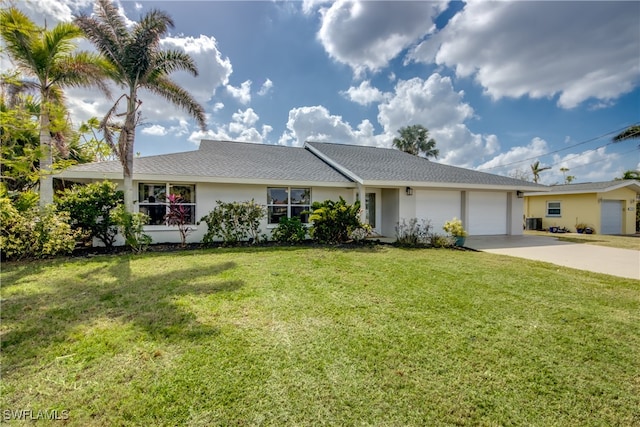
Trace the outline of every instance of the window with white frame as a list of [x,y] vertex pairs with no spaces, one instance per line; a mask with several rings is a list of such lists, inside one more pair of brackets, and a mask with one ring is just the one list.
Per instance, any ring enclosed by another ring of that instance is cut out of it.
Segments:
[[546,216],[549,217],[560,217],[561,215],[561,202],[557,201],[550,201],[548,202],[547,203],[547,211]]
[[279,224],[281,218],[289,218],[298,217],[304,223],[308,223],[308,214],[302,214],[310,209],[311,192],[310,188],[276,187],[269,187],[267,190],[267,212],[269,224]]
[[139,183],[138,196],[139,212],[147,214],[150,218],[149,225],[162,225],[166,224],[165,217],[168,211],[168,207],[167,194],[173,194],[179,196],[180,203],[187,208],[188,224],[195,224],[196,207],[195,190],[195,185],[190,184],[152,183]]

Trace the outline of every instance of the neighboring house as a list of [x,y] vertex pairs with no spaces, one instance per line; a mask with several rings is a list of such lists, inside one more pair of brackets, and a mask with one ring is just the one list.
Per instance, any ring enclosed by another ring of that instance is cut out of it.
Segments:
[[[501,235],[522,233],[523,204],[522,191],[546,191],[547,187],[515,179],[441,164],[393,149],[325,143],[307,142],[302,148],[238,142],[203,140],[196,151],[136,158],[134,162],[134,198],[137,209],[151,216],[151,224],[145,228],[155,242],[180,241],[176,228],[164,225],[163,217],[166,211],[165,198],[166,193],[179,193],[191,208],[191,221],[195,230],[189,237],[189,241],[199,242],[206,231],[206,224],[197,225],[198,220],[215,208],[217,199],[225,202],[254,200],[266,206],[268,214],[262,225],[263,232],[269,233],[278,223],[281,217],[300,216],[312,203],[342,197],[348,202],[363,201],[363,219],[381,236],[394,237],[397,222],[414,218],[431,220],[435,232],[442,232],[444,222],[454,217],[460,218],[471,235]],[[78,182],[110,180],[122,185],[122,167],[118,161],[77,165],[58,174],[56,178]]]
[[636,230],[636,204],[640,195],[640,182],[633,180],[618,180],[618,181],[572,184],[551,186],[549,192],[543,194],[537,193],[525,193],[525,215],[529,218],[542,218],[542,228],[547,229],[551,227],[563,227],[575,232],[577,224],[584,224],[601,234],[634,234]]

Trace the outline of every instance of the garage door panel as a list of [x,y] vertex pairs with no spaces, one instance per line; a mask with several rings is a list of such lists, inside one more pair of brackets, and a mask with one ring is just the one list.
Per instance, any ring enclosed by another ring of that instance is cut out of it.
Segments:
[[474,235],[500,235],[507,234],[507,197],[506,193],[500,192],[469,192],[468,215],[469,220],[468,229],[469,234]]
[[603,200],[601,207],[601,227],[600,234],[622,234],[622,222],[623,202],[615,200]]
[[426,219],[430,220],[433,227],[434,232],[442,232],[442,227],[445,222],[455,217],[461,218],[461,193],[458,191],[445,191],[423,190],[416,190],[416,217],[420,219]]

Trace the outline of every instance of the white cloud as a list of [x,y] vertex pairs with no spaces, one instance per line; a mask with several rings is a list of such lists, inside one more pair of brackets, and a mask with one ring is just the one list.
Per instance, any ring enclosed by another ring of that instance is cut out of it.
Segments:
[[267,78],[257,93],[259,96],[263,96],[267,94],[273,87],[273,82],[268,78]]
[[[435,29],[432,18],[447,6],[447,2],[403,2],[401,7],[390,1],[363,1],[339,0],[329,6],[320,9],[321,21],[318,37],[328,54],[337,61],[348,65],[359,75],[368,70],[377,71],[387,66],[388,62],[417,40]],[[302,10],[311,10],[318,2],[306,2]]]
[[223,109],[225,105],[221,102],[216,102],[213,107],[213,112],[217,112]]
[[389,147],[399,128],[411,125],[418,124],[425,126],[436,141],[436,146],[440,151],[439,161],[448,164],[469,167],[481,160],[486,156],[494,154],[500,147],[496,135],[481,135],[472,133],[464,123],[475,116],[472,107],[463,101],[464,91],[456,92],[449,77],[434,73],[425,80],[417,77],[409,80],[398,80],[391,98],[379,105],[378,121],[383,127],[385,134],[379,138]]
[[327,109],[323,106],[312,106],[310,107],[301,107],[290,110],[287,125],[287,130],[284,132],[279,140],[279,144],[284,145],[301,145],[306,141],[327,141],[337,143],[367,145],[376,145],[373,126],[368,120],[364,120],[359,124],[355,130],[351,127],[349,123],[344,121],[341,116],[331,115]]
[[232,65],[229,58],[223,58],[217,46],[217,40],[212,36],[201,35],[198,37],[168,37],[161,40],[161,44],[163,48],[181,50],[190,55],[194,60],[198,68],[198,77],[196,78],[185,72],[178,72],[171,74],[171,78],[177,83],[191,93],[198,102],[205,103],[212,99],[217,88],[228,84],[229,78],[233,70]]
[[252,81],[247,79],[245,82],[241,83],[240,87],[235,87],[231,85],[226,85],[226,88],[229,94],[240,102],[241,104],[246,105],[251,101],[251,91],[250,93]]
[[26,0],[28,1],[18,2],[18,6],[31,18],[39,25],[44,25],[45,21],[51,26],[52,21],[62,21],[69,22],[73,20],[73,15],[84,9],[88,8],[94,3],[93,0]]
[[142,127],[141,133],[143,134],[155,136],[164,136],[168,134],[167,130],[164,126],[158,125],[154,125],[143,128]]
[[[540,138],[534,137],[528,145],[511,147],[508,152],[504,152],[481,164],[476,168],[479,170],[494,173],[498,173],[506,175],[511,175],[515,172],[524,168],[529,169],[529,165],[535,162],[536,157],[541,156],[547,152],[549,148],[547,142]],[[545,166],[543,163],[541,166]]]
[[369,81],[364,81],[357,87],[351,87],[346,91],[342,91],[340,94],[344,96],[348,99],[361,105],[368,105],[374,102],[378,102],[384,100],[389,95],[382,92],[378,89],[371,86]]
[[470,1],[439,33],[417,46],[409,55],[409,59],[453,67],[459,77],[473,76],[492,98],[528,96],[532,98],[546,98],[559,95],[558,105],[563,108],[572,108],[591,98],[599,99],[595,109],[631,90],[638,84],[640,76],[638,21],[640,6],[637,2],[481,2]]
[[259,117],[252,108],[247,108],[245,111],[239,110],[232,115],[232,121],[229,123],[215,126],[216,130],[210,129],[204,132],[200,131],[193,132],[189,137],[188,140],[194,143],[198,144],[201,139],[230,140],[261,143],[266,142],[269,134],[273,129],[270,125],[262,125],[259,130],[256,125],[259,120]]

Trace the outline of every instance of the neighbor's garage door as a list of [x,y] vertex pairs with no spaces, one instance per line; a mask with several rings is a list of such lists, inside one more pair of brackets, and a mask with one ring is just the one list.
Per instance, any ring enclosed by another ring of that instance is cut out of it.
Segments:
[[603,200],[601,206],[601,234],[622,234],[623,201]]
[[454,217],[461,218],[461,193],[457,191],[416,190],[416,218],[421,219],[426,219],[430,220],[433,227],[433,231],[440,234],[444,233],[442,227],[446,221],[450,220]]
[[470,192],[469,197],[468,216],[469,220],[468,229],[469,234],[474,235],[498,235],[507,234],[507,195],[503,192]]

